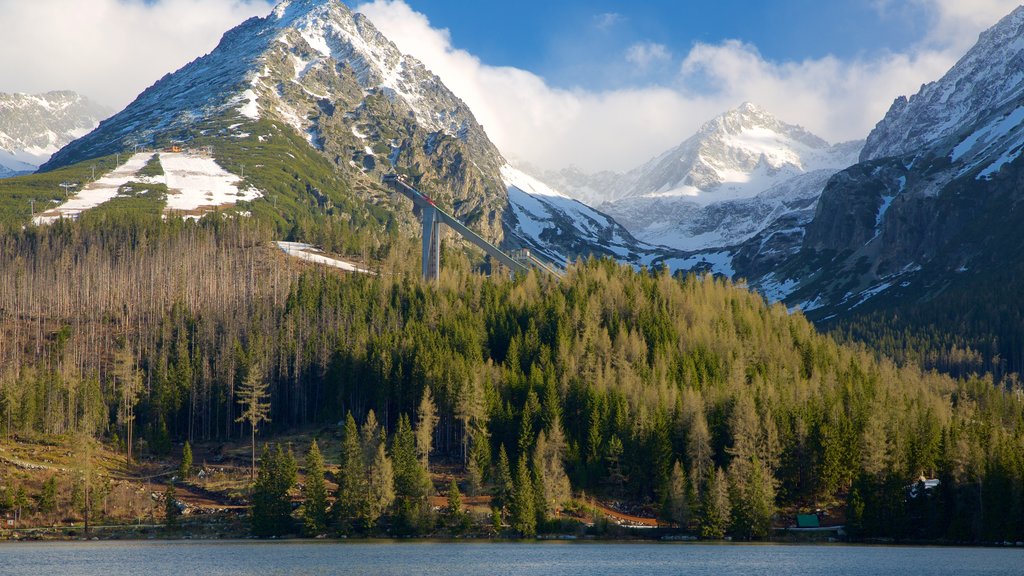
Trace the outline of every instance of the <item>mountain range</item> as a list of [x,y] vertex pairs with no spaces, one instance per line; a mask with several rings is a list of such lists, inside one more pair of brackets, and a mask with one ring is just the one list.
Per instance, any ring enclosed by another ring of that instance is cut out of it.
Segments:
[[[508,164],[464,103],[414,57],[402,53],[363,16],[332,0],[293,0],[280,3],[268,17],[249,20],[226,34],[215,51],[164,77],[121,112],[55,154],[43,171],[130,149],[193,142],[213,145],[214,151],[263,149],[274,141],[292,158],[312,154],[341,178],[334,183],[290,184],[300,202],[317,203],[319,194],[350,194],[349,206],[385,207],[409,223],[412,219],[378,183],[382,174],[397,171],[486,237],[510,248],[529,247],[553,262],[596,254],[638,265],[666,265],[673,269],[712,272],[747,281],[771,300],[781,300],[819,320],[873,307],[868,302],[932,297],[983,266],[998,266],[998,255],[1017,245],[1013,222],[1018,158],[1024,145],[1024,41],[1024,8],[1018,9],[980,37],[978,44],[945,76],[908,99],[900,97],[865,141],[833,145],[748,103],[713,119],[679,146],[626,173],[584,174],[571,170],[534,177]],[[263,165],[251,165],[244,178],[255,186],[271,179]],[[221,161],[241,178],[240,160]]]
[[649,243],[686,251],[717,250],[740,244],[766,229],[779,219],[795,212],[812,213],[825,182],[833,173],[856,163],[863,141],[831,145],[798,126],[786,124],[752,103],[744,104],[708,122],[694,135],[675,148],[624,174],[606,172],[590,176],[571,169],[546,175],[569,193],[597,207],[620,222],[638,238]]
[[111,111],[74,92],[68,91],[56,91],[38,95],[0,93],[0,178],[34,171],[54,153],[74,139],[85,135],[97,126],[100,120],[108,116]]

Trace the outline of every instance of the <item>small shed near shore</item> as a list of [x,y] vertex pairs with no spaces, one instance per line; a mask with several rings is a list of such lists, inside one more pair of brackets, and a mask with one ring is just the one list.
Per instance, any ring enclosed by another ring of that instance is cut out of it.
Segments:
[[797,528],[820,528],[820,522],[817,514],[797,514]]

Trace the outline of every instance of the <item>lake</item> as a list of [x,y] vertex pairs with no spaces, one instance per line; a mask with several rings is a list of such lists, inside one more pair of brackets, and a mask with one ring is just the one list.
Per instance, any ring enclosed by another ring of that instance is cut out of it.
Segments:
[[0,573],[4,576],[102,576],[182,574],[201,576],[295,576],[374,575],[390,576],[527,575],[761,575],[851,575],[906,574],[915,576],[1024,575],[1024,549],[990,548],[887,547],[788,545],[715,545],[684,543],[646,544],[620,543],[536,543],[342,542],[208,542],[186,541],[160,542],[106,542],[0,543]]

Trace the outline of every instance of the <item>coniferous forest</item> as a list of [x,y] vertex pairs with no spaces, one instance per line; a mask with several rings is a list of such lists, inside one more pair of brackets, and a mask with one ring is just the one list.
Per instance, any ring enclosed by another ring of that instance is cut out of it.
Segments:
[[[747,289],[710,276],[675,276],[594,259],[575,263],[564,276],[483,277],[472,254],[448,242],[441,283],[429,286],[418,277],[417,245],[390,237],[372,253],[373,274],[352,274],[296,263],[272,246],[271,232],[254,222],[208,218],[199,223],[128,218],[12,230],[0,238],[0,431],[7,439],[76,438],[84,434],[133,458],[181,454],[181,443],[250,442],[255,463],[250,502],[253,534],[455,534],[482,530],[526,536],[565,529],[565,515],[594,498],[652,512],[672,529],[703,537],[768,538],[794,514],[826,507],[841,511],[850,537],[982,542],[1024,539],[1024,404],[1020,390],[978,374],[943,375],[908,362],[895,363],[860,344],[843,344]],[[53,496],[26,494],[14,470],[0,471],[0,511],[16,507],[20,497],[50,507]],[[314,443],[286,448],[274,439],[298,431],[336,438],[341,448],[327,455]],[[490,517],[465,514],[463,498],[489,496]],[[440,465],[452,473],[439,490],[431,478]],[[183,461],[179,477],[192,474]]]

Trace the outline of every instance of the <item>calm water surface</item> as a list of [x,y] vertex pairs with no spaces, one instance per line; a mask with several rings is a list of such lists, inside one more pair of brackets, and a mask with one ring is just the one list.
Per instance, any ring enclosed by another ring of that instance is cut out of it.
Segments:
[[271,576],[275,575],[324,576],[344,575],[427,576],[488,575],[717,575],[843,575],[862,576],[888,574],[921,576],[1024,575],[1024,550],[1014,549],[751,545],[558,543],[459,543],[193,542],[107,542],[0,544],[0,576],[120,576],[124,575]]

